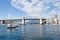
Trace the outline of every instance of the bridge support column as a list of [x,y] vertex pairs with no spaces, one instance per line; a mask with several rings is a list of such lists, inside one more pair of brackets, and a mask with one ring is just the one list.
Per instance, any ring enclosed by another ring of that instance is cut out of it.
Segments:
[[40,16],[40,23],[42,26],[42,18]]
[[2,20],[1,19],[1,24],[3,24]]
[[22,20],[22,24],[25,24],[25,20],[23,16]]

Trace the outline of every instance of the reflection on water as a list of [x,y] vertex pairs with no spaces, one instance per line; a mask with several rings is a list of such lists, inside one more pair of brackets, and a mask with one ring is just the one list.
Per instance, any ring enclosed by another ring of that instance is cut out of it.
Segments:
[[24,25],[22,25],[22,33],[24,33]]
[[18,28],[12,28],[14,29],[9,28],[8,31],[11,32],[18,30]]
[[42,25],[36,24],[28,25],[30,24],[26,25],[20,25],[16,28],[12,29],[7,29],[7,26],[6,25],[2,26],[4,25],[0,25],[0,40],[59,40],[60,38],[60,25]]

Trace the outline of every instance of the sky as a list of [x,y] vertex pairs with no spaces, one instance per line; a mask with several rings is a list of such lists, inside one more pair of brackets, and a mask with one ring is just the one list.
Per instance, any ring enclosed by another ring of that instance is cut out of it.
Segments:
[[0,0],[0,19],[18,19],[24,17],[28,18],[31,17],[44,17],[42,18],[47,17],[53,17],[56,13],[59,17],[60,15],[60,0]]

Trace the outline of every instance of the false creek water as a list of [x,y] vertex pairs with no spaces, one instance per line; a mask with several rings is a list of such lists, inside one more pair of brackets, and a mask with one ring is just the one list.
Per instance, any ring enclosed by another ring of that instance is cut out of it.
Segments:
[[26,25],[20,25],[15,29],[7,29],[7,25],[0,25],[0,40],[60,40],[60,25],[45,25],[33,24],[28,24]]

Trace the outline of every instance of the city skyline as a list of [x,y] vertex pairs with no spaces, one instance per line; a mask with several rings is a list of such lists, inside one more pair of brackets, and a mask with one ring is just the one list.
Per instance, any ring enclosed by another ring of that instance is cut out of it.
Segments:
[[38,16],[47,17],[51,17],[55,15],[56,13],[59,17],[60,15],[60,0],[48,0],[50,1],[46,0],[0,0],[0,19],[13,19],[11,18],[15,19],[13,18],[17,19],[15,18],[19,19],[17,18],[27,17],[31,17],[29,16],[34,17],[40,17]]

